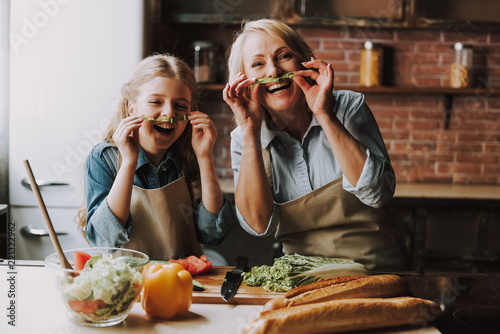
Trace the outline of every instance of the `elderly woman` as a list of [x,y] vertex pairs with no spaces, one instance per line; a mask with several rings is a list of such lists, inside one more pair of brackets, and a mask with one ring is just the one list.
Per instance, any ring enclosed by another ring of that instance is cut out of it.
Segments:
[[[391,199],[395,189],[395,177],[386,148],[375,120],[362,94],[349,91],[333,91],[334,72],[331,65],[315,58],[312,50],[296,31],[280,21],[263,19],[245,23],[231,47],[229,59],[229,82],[223,91],[223,97],[234,113],[239,126],[231,133],[231,154],[235,180],[235,203],[240,224],[250,234],[260,236],[275,234],[276,239],[282,242],[285,255],[294,253],[351,259],[364,264],[370,269],[404,269],[406,264],[406,249],[392,222],[391,217],[383,206]],[[286,73],[283,79],[276,79]]]

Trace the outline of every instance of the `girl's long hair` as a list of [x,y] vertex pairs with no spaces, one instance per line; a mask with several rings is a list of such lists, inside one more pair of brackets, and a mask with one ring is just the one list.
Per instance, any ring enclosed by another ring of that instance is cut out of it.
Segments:
[[[129,116],[128,111],[129,102],[135,101],[140,87],[145,83],[156,77],[174,78],[185,84],[191,92],[191,111],[198,110],[199,92],[195,77],[189,66],[182,60],[168,54],[156,54],[143,59],[138,65],[130,80],[122,86],[120,101],[104,135],[103,141],[107,141],[114,145],[115,144],[112,138],[121,120]],[[192,125],[188,122],[187,126],[176,142],[178,146],[180,155],[182,162],[182,172],[186,179],[193,204],[196,205],[201,201],[201,185],[199,168],[195,154],[191,144],[192,130]],[[78,228],[86,238],[85,228],[86,224],[87,212],[86,204],[85,202],[79,211],[76,218],[78,224]]]

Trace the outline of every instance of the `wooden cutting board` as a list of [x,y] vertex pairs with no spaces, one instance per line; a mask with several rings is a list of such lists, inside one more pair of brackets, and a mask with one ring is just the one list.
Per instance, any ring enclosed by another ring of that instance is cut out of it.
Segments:
[[238,290],[236,295],[227,302],[222,299],[220,292],[221,286],[227,272],[232,270],[234,267],[229,266],[225,267],[219,266],[217,267],[213,267],[209,274],[195,275],[192,278],[204,285],[205,291],[193,291],[192,303],[213,304],[260,305],[264,304],[269,300],[285,293],[268,291],[261,287],[251,287],[242,282]]

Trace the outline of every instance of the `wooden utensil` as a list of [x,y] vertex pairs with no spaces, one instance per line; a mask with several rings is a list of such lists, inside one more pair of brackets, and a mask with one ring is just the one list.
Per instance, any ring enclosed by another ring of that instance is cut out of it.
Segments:
[[59,257],[60,263],[62,268],[69,269],[73,269],[71,265],[64,254],[58,239],[50,218],[45,205],[31,168],[28,160],[24,160],[24,165],[26,169],[31,186],[37,200],[39,208],[41,209],[45,222],[47,226],[50,237],[53,244]]

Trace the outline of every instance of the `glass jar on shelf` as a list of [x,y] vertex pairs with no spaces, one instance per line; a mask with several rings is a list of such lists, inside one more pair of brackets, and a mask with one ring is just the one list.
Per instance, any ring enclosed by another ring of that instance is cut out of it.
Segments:
[[471,82],[473,58],[473,50],[471,45],[467,45],[460,43],[456,43],[451,46],[452,50],[452,62],[450,68],[450,86],[453,88],[465,88],[471,86]]
[[194,53],[194,57],[193,70],[197,83],[211,83],[215,81],[216,68],[215,65],[214,44],[209,41],[194,41],[192,44],[192,48]]
[[363,44],[363,48],[361,52],[360,71],[360,86],[367,87],[380,86],[382,83],[383,52],[383,49],[381,45],[370,42],[372,41],[367,41]]

